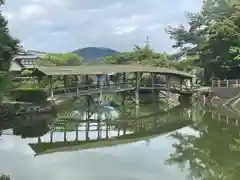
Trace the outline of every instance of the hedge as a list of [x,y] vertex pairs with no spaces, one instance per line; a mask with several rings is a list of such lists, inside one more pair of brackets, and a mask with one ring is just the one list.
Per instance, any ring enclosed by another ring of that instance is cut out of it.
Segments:
[[18,89],[12,90],[10,93],[13,98],[17,101],[30,102],[41,102],[46,101],[47,97],[47,93],[43,90],[35,88],[23,88],[25,89],[20,88]]

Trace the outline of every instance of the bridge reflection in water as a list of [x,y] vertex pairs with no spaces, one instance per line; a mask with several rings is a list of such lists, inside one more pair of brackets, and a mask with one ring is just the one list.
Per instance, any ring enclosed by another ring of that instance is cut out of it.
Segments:
[[[66,151],[73,151],[77,150],[112,146],[130,143],[142,140],[148,141],[152,138],[181,128],[192,124],[203,116],[198,113],[201,108],[197,108],[190,106],[177,106],[167,111],[155,112],[145,115],[128,118],[123,118],[116,120],[106,120],[99,122],[95,120],[77,120],[76,118],[70,119],[71,118],[66,119],[56,120],[56,117],[50,114],[34,114],[26,116],[21,116],[8,121],[1,121],[0,128],[1,130],[12,129],[12,132],[3,131],[3,135],[21,135],[22,138],[28,138],[29,145],[35,153],[35,156],[50,153]],[[136,108],[136,115],[140,114],[140,109]]]
[[[43,177],[46,179],[54,179],[56,173],[55,172],[59,173],[65,170],[66,164],[74,175],[73,177],[78,177],[80,172],[83,175],[91,173],[95,176],[88,179],[94,179],[101,177],[100,179],[115,179],[107,172],[117,172],[122,179],[126,179],[126,174],[136,174],[133,179],[138,179],[139,175],[147,178],[150,169],[155,167],[152,179],[157,179],[160,175],[162,179],[203,179],[239,179],[239,153],[240,149],[239,128],[240,118],[233,113],[227,114],[224,110],[190,106],[192,107],[176,107],[166,112],[153,113],[143,116],[113,121],[104,121],[100,123],[93,122],[89,122],[90,129],[86,131],[86,122],[82,122],[69,119],[55,122],[55,118],[48,114],[43,114],[39,116],[34,115],[26,117],[20,117],[7,121],[0,121],[0,128],[4,134],[0,138],[3,146],[6,141],[12,140],[9,144],[16,144],[12,148],[24,146],[23,151],[28,167],[27,171],[24,164],[22,169],[17,170],[10,176],[19,176],[19,171],[40,172],[36,177],[42,175],[41,169],[45,169],[52,168],[51,173],[54,177]],[[9,167],[13,168],[22,165],[19,155],[14,157],[10,150],[1,150],[2,158],[6,156],[11,164],[4,169],[6,160],[2,161],[3,173],[7,172]],[[141,141],[138,145],[118,146],[118,148],[112,148],[100,149],[78,153],[71,152],[67,157],[65,153],[58,153],[56,152],[73,151],[94,148],[113,146],[123,144],[131,143]],[[8,129],[13,129],[13,133],[28,139],[22,140],[19,138],[12,137],[8,139],[7,134],[11,134]],[[160,169],[168,169],[173,167],[173,171],[165,173]],[[29,161],[37,163],[37,167],[29,165]],[[25,154],[30,148],[34,149],[29,152],[29,160]],[[14,160],[10,161],[11,157],[15,159],[20,159],[20,162]],[[164,144],[164,140],[170,140],[168,144]],[[100,168],[102,174],[94,170]],[[112,154],[118,154],[117,158],[113,157]],[[39,156],[33,160],[32,155]],[[44,155],[49,153],[55,153],[48,156]],[[178,171],[175,167],[179,167],[181,171]],[[92,152],[98,152],[93,156]],[[106,150],[110,153],[105,155]],[[37,131],[37,128],[44,129]],[[145,110],[140,108],[145,114]],[[140,148],[141,154],[137,149]],[[124,160],[124,166],[121,165]],[[117,164],[112,166],[113,162]],[[62,169],[58,169],[61,165]],[[73,166],[78,168],[73,169]],[[86,166],[86,169],[81,167]],[[117,169],[122,171],[115,171]],[[62,173],[61,176],[65,177]],[[147,146],[147,148],[141,148]]]
[[86,122],[80,122],[75,119],[71,121],[70,119],[66,120],[58,121],[53,124],[49,133],[42,137],[38,137],[38,143],[29,143],[29,146],[35,151],[35,155],[39,155],[57,152],[68,151],[73,151],[77,150],[94,148],[114,146],[117,145],[130,143],[142,140],[148,140],[159,135],[173,131],[189,125],[193,123],[192,118],[196,117],[192,113],[191,107],[184,107],[178,106],[168,111],[164,111],[143,116],[121,120],[106,120],[100,123],[95,121],[88,121],[88,127],[86,130]]

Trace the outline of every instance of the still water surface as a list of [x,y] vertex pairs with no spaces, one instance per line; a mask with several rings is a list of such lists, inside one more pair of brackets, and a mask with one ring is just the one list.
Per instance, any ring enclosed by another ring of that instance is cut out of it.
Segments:
[[160,112],[153,111],[153,106],[147,104],[147,107],[142,107],[133,112],[130,116],[134,117],[135,112],[140,116],[133,118],[125,119],[120,115],[121,121],[115,120],[98,123],[94,122],[90,123],[79,123],[76,119],[58,120],[50,114],[33,115],[29,116],[21,117],[5,121],[1,120],[0,153],[0,173],[9,174],[12,180],[63,180],[72,179],[95,180],[101,179],[106,180],[184,180],[188,178],[192,179],[211,180],[237,180],[240,176],[240,156],[238,144],[240,143],[238,122],[234,119],[223,117],[219,117],[218,113],[206,108],[198,106],[192,107],[177,107],[166,112],[159,110]]

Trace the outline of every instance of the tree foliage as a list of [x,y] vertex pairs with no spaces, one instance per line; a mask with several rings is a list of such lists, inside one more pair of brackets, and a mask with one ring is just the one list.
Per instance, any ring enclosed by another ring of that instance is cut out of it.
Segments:
[[215,180],[238,180],[240,175],[239,152],[240,142],[238,130],[233,119],[229,120],[229,124],[218,121],[218,117],[215,113],[215,117],[212,116],[211,112],[207,112],[201,121],[196,122],[196,124],[192,126],[196,133],[192,134],[180,132],[173,133],[171,136],[177,142],[173,144],[174,152],[170,156],[166,163],[170,165],[176,164],[183,169],[184,168],[188,168],[190,173],[188,179]]
[[[1,11],[0,16],[0,70],[3,71],[8,71],[10,67],[12,58],[14,57],[14,55],[18,52],[19,46],[18,47],[19,41],[16,39],[15,39],[10,35],[8,27],[8,22],[3,15]],[[4,0],[0,1],[0,6],[4,4]]]
[[238,0],[206,0],[203,5],[201,12],[197,13],[188,13],[187,18],[189,27],[188,28],[181,25],[177,27],[170,27],[165,30],[170,34],[171,39],[174,39],[176,42],[173,47],[179,50],[176,56],[179,58],[192,59],[193,63],[198,66],[204,68],[204,76],[206,80],[212,76],[221,78],[226,77],[232,78],[240,76],[239,70],[240,60],[239,56],[240,52],[240,5]]
[[[16,54],[18,52],[19,46],[19,41],[16,39],[15,39],[10,35],[8,27],[8,23],[4,16],[3,15],[1,11],[0,13],[0,101],[3,97],[3,94],[6,90],[6,84],[8,79],[8,71],[10,67],[12,59]],[[1,0],[0,2],[0,6],[4,4],[4,0]]]
[[183,63],[174,59],[174,57],[166,53],[159,53],[154,51],[151,47],[146,45],[142,48],[138,46],[134,47],[133,51],[129,52],[123,52],[116,54],[113,56],[109,56],[104,58],[103,63],[110,64],[133,64],[150,65],[158,67],[162,67],[175,68],[181,70],[189,71],[192,67],[188,65],[188,67],[182,65]]
[[83,61],[83,58],[73,53],[61,53],[59,54],[53,53],[46,55],[37,61],[37,65],[46,66],[77,66],[82,65]]

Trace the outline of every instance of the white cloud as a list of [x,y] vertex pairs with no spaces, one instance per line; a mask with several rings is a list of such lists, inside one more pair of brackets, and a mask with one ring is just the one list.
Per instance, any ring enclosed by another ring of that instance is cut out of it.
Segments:
[[20,17],[24,20],[37,20],[43,18],[43,17],[46,12],[44,8],[43,7],[36,4],[30,4],[25,6],[20,9]]
[[[10,32],[24,43],[26,48],[47,51],[69,51],[73,49],[81,48],[87,46],[98,46],[107,47],[122,51],[130,50],[134,44],[143,44],[146,36],[150,36],[153,48],[159,51],[171,51],[171,42],[168,35],[164,32],[164,28],[170,25],[175,25],[181,23],[186,23],[185,12],[190,11],[194,12],[198,11],[201,7],[202,0],[181,0],[181,3],[176,4],[176,0],[130,0],[80,0],[23,0],[25,1],[8,0],[4,8],[5,15],[9,21]],[[56,35],[60,32],[65,32],[63,37]]]
[[133,27],[129,26],[130,27],[126,26],[124,27],[117,27],[114,33],[119,35],[123,35],[131,32],[137,29],[137,27]]
[[55,36],[61,37],[64,36],[69,35],[68,31],[54,31],[56,32],[51,32],[50,35]]

